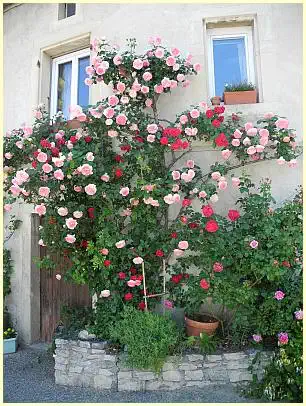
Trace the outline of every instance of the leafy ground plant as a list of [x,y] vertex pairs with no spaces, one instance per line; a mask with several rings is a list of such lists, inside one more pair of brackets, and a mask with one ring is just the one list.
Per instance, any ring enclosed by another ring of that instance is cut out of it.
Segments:
[[166,358],[177,345],[179,338],[179,331],[173,321],[164,316],[149,312],[140,312],[133,308],[129,307],[125,307],[121,320],[112,328],[111,335],[113,339],[117,340],[123,345],[127,345],[127,365],[135,368],[146,369],[150,369],[156,372],[160,371]]
[[239,82],[241,83],[230,84],[226,84],[224,88],[224,91],[226,92],[230,92],[247,91],[254,90],[257,88],[252,83],[244,82]]

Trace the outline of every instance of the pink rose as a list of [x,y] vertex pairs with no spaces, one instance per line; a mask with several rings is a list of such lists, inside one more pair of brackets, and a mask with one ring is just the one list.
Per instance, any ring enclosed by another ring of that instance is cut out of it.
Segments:
[[185,75],[181,74],[178,74],[177,77],[177,81],[179,82],[183,82],[185,79]]
[[187,160],[186,165],[187,167],[191,169],[194,168],[194,164],[195,164],[194,160]]
[[175,180],[179,180],[180,178],[180,172],[178,171],[173,171],[172,174],[173,179]]
[[278,119],[275,123],[276,127],[280,129],[287,129],[289,124],[289,121],[286,119]]
[[114,118],[113,117],[115,113],[115,110],[113,108],[109,107],[107,107],[103,112],[104,116],[108,119]]
[[74,186],[74,191],[79,192],[83,191],[82,190],[82,187],[78,186]]
[[68,243],[73,244],[76,240],[75,235],[71,235],[69,234],[65,237],[65,241]]
[[117,66],[121,64],[122,62],[122,57],[119,55],[115,55],[113,58],[113,63]]
[[193,65],[193,69],[197,72],[200,72],[201,68],[201,64],[200,63],[196,63]]
[[278,338],[280,345],[284,345],[288,343],[289,340],[288,333],[286,333],[282,332],[278,334]]
[[4,210],[7,212],[11,211],[12,209],[12,205],[10,204],[5,204],[4,206]]
[[164,57],[164,49],[160,48],[157,48],[154,53],[154,54],[156,57],[156,58],[160,59]]
[[62,207],[57,210],[57,211],[60,216],[66,216],[68,213],[68,209],[64,207]]
[[256,249],[257,248],[259,244],[258,241],[254,240],[252,240],[249,245],[250,245],[251,248]]
[[161,82],[161,84],[163,88],[167,88],[171,86],[171,80],[169,78],[165,77],[164,77]]
[[66,224],[67,228],[72,229],[74,229],[77,225],[78,224],[76,220],[72,218],[68,218],[67,220],[66,218]]
[[171,50],[171,54],[175,57],[179,56],[180,54],[180,50],[177,48],[172,48]]
[[274,298],[278,300],[278,301],[282,300],[285,296],[285,293],[279,290],[275,292]]
[[143,263],[143,258],[139,257],[137,257],[133,259],[133,263],[135,264],[139,264],[138,265]]
[[4,155],[6,159],[10,160],[13,156],[13,154],[9,152],[8,153],[4,153],[6,154]]
[[52,160],[56,167],[62,167],[64,165],[64,161],[62,159],[55,157],[53,157]]
[[249,122],[247,122],[244,127],[245,129],[245,131],[247,131],[251,128],[253,128],[253,123]]
[[119,102],[119,100],[117,96],[113,95],[112,95],[108,97],[108,101],[109,105],[113,107],[116,106]]
[[288,165],[290,168],[294,168],[297,167],[297,160],[295,159],[291,159],[288,164]]
[[152,99],[147,99],[145,102],[146,107],[150,108],[151,107],[153,103]]
[[53,167],[47,163],[46,163],[42,166],[42,170],[46,173],[50,173],[53,169]]
[[175,65],[176,61],[175,57],[173,56],[169,56],[166,58],[166,62],[167,66],[171,67]]
[[173,80],[171,80],[170,83],[170,88],[173,89],[177,87],[178,85],[177,81]]
[[127,121],[127,117],[123,114],[119,114],[116,118],[116,123],[119,125],[125,125]]
[[39,195],[43,197],[47,197],[45,198],[49,197],[50,189],[47,187],[40,187],[38,191]]
[[42,163],[46,162],[48,158],[47,154],[43,152],[40,152],[37,157],[37,160]]
[[121,187],[120,194],[124,197],[125,197],[129,195],[129,187],[123,187],[122,189]]
[[238,147],[240,144],[240,140],[238,139],[233,139],[231,143],[233,146]]
[[180,241],[178,245],[178,248],[182,250],[184,250],[188,249],[189,245],[187,241]]
[[152,79],[152,75],[151,72],[145,72],[143,75],[143,79],[146,81],[150,81]]
[[136,285],[136,281],[132,280],[129,280],[127,283],[128,287],[135,287]]
[[264,115],[264,119],[270,119],[276,116],[275,115],[275,114],[271,112],[266,113]]
[[126,243],[125,240],[121,240],[117,242],[116,241],[115,246],[119,249],[125,247]]
[[200,191],[198,196],[200,197],[198,198],[206,198],[207,194],[205,191]]
[[226,150],[222,150],[221,154],[222,154],[223,159],[227,160],[231,155],[232,153],[233,152],[228,149],[224,149]]
[[186,124],[188,121],[188,117],[186,115],[182,115],[180,118],[180,123],[182,124]]
[[150,90],[148,86],[142,86],[140,90],[143,94],[145,94],[149,93],[149,89]]
[[27,172],[23,170],[21,170],[16,172],[16,177],[15,179],[17,184],[20,185],[26,182],[29,178],[29,176]]
[[108,290],[103,290],[102,292],[101,290],[100,297],[105,298],[109,297],[110,295],[110,291]]
[[174,192],[178,192],[180,188],[180,186],[176,184],[174,186],[173,184],[172,191]]
[[237,129],[236,129],[233,135],[234,135],[234,138],[239,139],[242,137],[242,133]]
[[214,172],[211,174],[211,178],[216,181],[217,181],[219,180],[221,176],[220,172],[216,171],[218,172]]
[[284,165],[286,161],[285,160],[283,157],[279,157],[281,158],[277,159],[277,163],[280,165]]
[[87,66],[85,69],[86,73],[89,75],[93,75],[94,73],[94,68],[91,66]]
[[134,60],[133,63],[133,67],[134,69],[139,70],[143,68],[143,61],[140,59],[138,58]]
[[63,180],[64,178],[64,174],[62,170],[61,169],[57,169],[59,170],[54,171],[54,175],[55,179],[59,180]]
[[151,134],[155,134],[158,130],[158,126],[155,124],[149,124],[147,127],[147,131]]
[[102,175],[100,179],[105,182],[109,182],[110,178],[108,174],[106,173],[103,175]]
[[96,194],[97,189],[95,184],[88,184],[85,188],[86,195],[87,194],[91,196]]
[[200,115],[200,114],[199,110],[195,109],[194,109],[192,110],[191,110],[189,114],[190,114],[191,117],[195,119],[199,117]]
[[240,179],[236,177],[232,177],[232,184],[234,187],[238,187],[240,183]]
[[290,141],[290,137],[289,136],[285,136],[282,141],[286,143],[289,143]]
[[254,342],[258,343],[262,341],[262,336],[260,335],[253,335],[252,338],[253,338]]
[[108,132],[108,136],[112,138],[117,137],[118,136],[118,132],[114,130],[109,130]]
[[156,137],[154,136],[156,135],[150,134],[147,136],[147,141],[151,143],[153,143],[154,142]]
[[154,88],[155,93],[159,94],[163,93],[163,89],[164,89],[162,85],[155,85]]
[[35,206],[34,211],[34,212],[40,216],[44,215],[46,212],[46,208],[44,204],[42,204]]
[[249,128],[247,131],[247,135],[250,136],[255,136],[257,133],[257,128]]
[[222,180],[224,181],[219,181],[218,186],[218,187],[220,190],[224,190],[226,189],[228,185],[226,181]]
[[107,254],[108,256],[109,250],[106,248],[104,248],[100,250],[101,254],[106,256]]
[[78,219],[82,217],[83,216],[83,212],[81,211],[74,211],[73,214],[74,217]]
[[252,155],[256,153],[256,149],[255,146],[250,146],[249,148],[248,146],[247,153],[248,155]]
[[116,86],[117,90],[121,93],[123,93],[125,91],[126,87],[124,83],[122,82],[118,82]]
[[82,173],[81,174],[85,176],[89,176],[93,174],[93,169],[91,165],[88,164],[84,164],[78,168],[78,171]]
[[266,146],[268,144],[269,140],[267,137],[261,137],[259,143],[261,144],[259,145]]
[[259,136],[261,137],[268,138],[269,136],[269,131],[266,129],[260,129],[259,132]]
[[213,265],[213,271],[217,273],[221,272],[223,271],[223,267],[222,263],[218,262],[215,262]]
[[265,147],[261,145],[256,145],[256,152],[258,153],[262,153],[264,151]]

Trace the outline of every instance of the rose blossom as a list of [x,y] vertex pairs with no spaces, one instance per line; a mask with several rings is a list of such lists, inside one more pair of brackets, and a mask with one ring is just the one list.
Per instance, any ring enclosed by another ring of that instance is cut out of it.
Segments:
[[163,93],[163,89],[164,89],[162,85],[155,85],[154,88],[155,93],[159,94]]
[[151,143],[153,143],[154,142],[156,137],[154,136],[156,135],[150,134],[147,136],[147,141]]
[[232,179],[232,184],[234,187],[238,187],[240,183],[240,179],[236,177],[232,177],[231,181]]
[[179,180],[180,178],[180,172],[176,170],[172,172],[172,176],[173,180]]
[[262,341],[262,336],[260,335],[254,334],[252,337],[255,342],[258,343]]
[[139,257],[137,257],[133,259],[133,263],[136,264],[142,264],[143,262],[143,258]]
[[215,262],[213,265],[213,271],[218,273],[223,271],[223,267],[222,263],[218,262]]
[[83,212],[81,211],[74,211],[73,214],[74,217],[78,219],[82,217],[83,216]]
[[178,248],[182,250],[184,250],[188,249],[189,245],[187,241],[180,241],[178,244]]
[[218,187],[220,190],[224,190],[226,189],[228,185],[227,181],[223,180],[221,181],[220,182],[219,180]]
[[222,150],[221,154],[222,154],[223,159],[227,160],[231,155],[232,153],[232,151],[228,149],[224,149],[226,150]]
[[188,117],[186,115],[182,115],[181,117],[180,115],[180,123],[182,124],[186,124],[188,121]]
[[50,190],[49,187],[40,187],[38,191],[39,195],[43,197],[47,197],[45,198],[49,197]]
[[164,57],[164,49],[162,48],[157,48],[154,53],[154,54],[156,57],[156,58],[160,59]]
[[127,283],[128,286],[131,287],[135,287],[135,281],[133,280],[129,280]]
[[201,279],[200,283],[200,287],[205,290],[208,290],[210,286],[209,282],[205,279],[203,279],[205,278]]
[[126,246],[125,240],[121,240],[117,242],[116,241],[115,246],[119,249],[125,247],[125,244]]
[[288,333],[284,332],[282,332],[278,334],[278,338],[279,342],[280,345],[284,345],[288,343],[289,339],[288,337]]
[[297,160],[295,159],[291,159],[288,164],[289,167],[291,168],[295,168],[297,165]]
[[60,216],[66,216],[68,213],[68,209],[64,207],[62,207],[57,210],[57,211]]
[[129,194],[129,187],[124,187],[120,189],[120,194],[124,197],[128,196]]
[[237,129],[236,129],[233,135],[234,135],[234,138],[239,139],[242,137],[242,133]]
[[67,228],[72,229],[74,229],[77,225],[78,224],[76,220],[70,217],[71,218],[66,219],[66,224]]
[[4,206],[4,210],[7,211],[7,212],[12,210],[12,205],[10,204],[5,204]]
[[255,136],[257,133],[257,128],[251,128],[247,130],[247,135],[250,136]]
[[184,251],[180,249],[174,249],[173,253],[174,253],[175,256],[179,257],[183,255],[184,253]]
[[92,161],[95,159],[94,154],[92,152],[88,152],[86,155],[86,159],[91,162]]
[[56,274],[56,279],[60,281],[62,277],[60,274]]
[[213,194],[210,198],[209,200],[213,203],[216,203],[219,199],[218,195],[217,194]]
[[205,198],[207,195],[208,194],[204,191],[200,191],[198,196],[201,198]]
[[146,81],[150,81],[152,79],[152,75],[151,73],[147,71],[147,73],[146,71],[143,75],[143,79]]
[[243,139],[245,140],[242,141],[243,145],[245,145],[246,146],[251,144],[251,142],[249,138],[247,137]]
[[149,124],[147,127],[147,131],[151,134],[155,134],[158,130],[158,126],[155,124]]
[[97,189],[95,184],[88,184],[85,188],[86,195],[87,194],[91,196],[96,194]]
[[103,175],[102,175],[100,179],[105,182],[108,182],[110,178],[108,174],[106,173]]
[[276,127],[280,129],[287,129],[289,124],[289,121],[286,119],[278,119],[275,123]]
[[166,59],[166,65],[170,67],[174,66],[176,62],[176,60],[174,56],[168,56]]
[[250,245],[251,248],[256,249],[257,248],[259,244],[258,241],[254,240],[252,240],[249,245]]
[[127,121],[127,117],[123,114],[119,114],[116,118],[116,123],[119,125],[125,125]]
[[247,122],[244,127],[245,129],[245,131],[247,131],[251,128],[253,128],[253,124],[251,122]]
[[53,174],[55,178],[55,179],[59,180],[63,180],[64,178],[64,174],[62,170],[60,169],[57,170],[53,172],[55,173]]
[[197,72],[200,72],[201,68],[201,64],[200,63],[196,63],[193,65],[193,69]]
[[211,174],[211,178],[214,180],[218,181],[221,176],[221,173],[219,172],[214,172]]
[[40,216],[44,215],[46,212],[46,208],[44,204],[42,204],[35,206],[34,211],[34,212]]
[[6,154],[4,155],[7,160],[8,158],[8,160],[12,158],[13,156],[13,154],[9,152],[8,153],[4,153]]
[[240,144],[240,140],[238,139],[233,139],[231,143],[233,146],[238,147]]
[[76,240],[75,235],[71,235],[69,234],[65,237],[65,241],[68,243],[73,244]]
[[295,318],[297,320],[303,320],[303,310],[299,310],[294,312]]
[[108,290],[103,290],[102,292],[101,290],[100,297],[102,298],[106,298],[110,296],[110,291]]
[[50,173],[53,169],[53,168],[50,164],[46,163],[42,166],[42,170],[46,173]]
[[279,290],[275,292],[274,298],[278,300],[278,301],[282,300],[285,296],[285,293],[280,290]]
[[179,82],[183,82],[185,79],[185,75],[183,74],[178,74],[177,77],[177,81]]

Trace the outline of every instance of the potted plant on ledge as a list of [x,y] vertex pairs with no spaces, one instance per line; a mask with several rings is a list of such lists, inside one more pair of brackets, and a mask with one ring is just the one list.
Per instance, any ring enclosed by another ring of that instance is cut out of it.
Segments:
[[241,104],[252,104],[257,102],[257,94],[256,87],[251,83],[245,82],[241,82],[236,84],[226,84],[224,88],[224,103],[228,105]]
[[3,335],[4,341],[4,354],[15,353],[17,349],[17,340],[18,336],[17,332],[13,329],[12,328],[8,328],[5,332],[4,330],[4,337]]

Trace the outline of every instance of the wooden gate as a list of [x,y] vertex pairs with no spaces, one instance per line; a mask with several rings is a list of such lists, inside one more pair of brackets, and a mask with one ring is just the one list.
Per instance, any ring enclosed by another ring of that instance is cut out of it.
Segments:
[[[57,264],[56,269],[51,270],[41,269],[40,274],[40,314],[41,340],[45,342],[51,342],[54,331],[60,320],[60,310],[62,305],[79,306],[90,306],[92,301],[87,285],[79,285],[65,282],[62,276],[61,280],[56,279],[56,274],[63,274],[68,265],[61,255],[50,255],[51,259]],[[45,256],[47,251],[45,247],[41,247],[40,254],[41,257]]]

